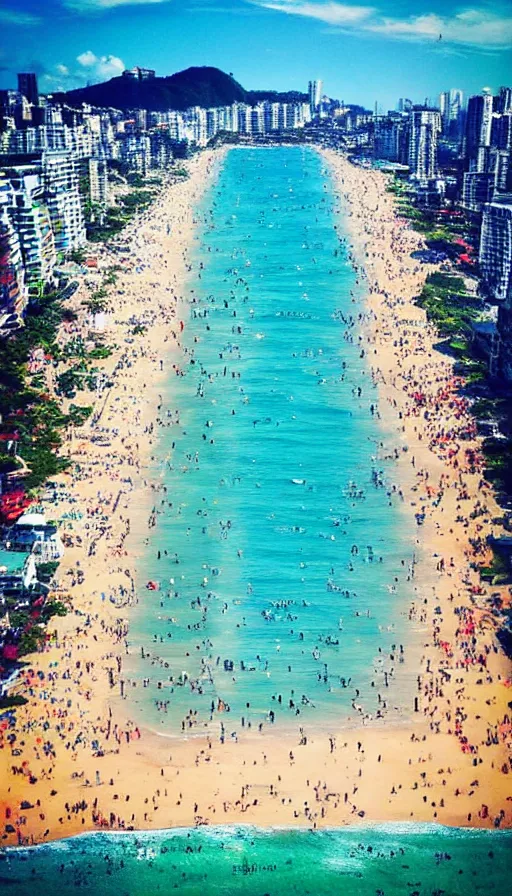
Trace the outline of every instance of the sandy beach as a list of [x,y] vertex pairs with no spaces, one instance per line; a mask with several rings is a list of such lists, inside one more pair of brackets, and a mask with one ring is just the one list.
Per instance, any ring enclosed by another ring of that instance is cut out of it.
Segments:
[[[483,588],[473,565],[486,561],[486,535],[500,532],[493,520],[501,515],[485,479],[476,430],[449,359],[435,348],[437,336],[413,301],[429,270],[410,257],[422,240],[396,213],[382,173],[360,169],[332,151],[321,151],[331,172],[341,208],[347,209],[351,261],[368,294],[364,312],[352,323],[378,387],[379,413],[396,440],[396,479],[404,492],[403,510],[417,534],[415,598],[408,613],[425,631],[417,672],[417,688],[410,696],[413,723],[353,718],[351,726],[332,730],[263,728],[222,744],[207,737],[161,737],[136,727],[124,689],[123,662],[126,655],[129,609],[135,598],[137,549],[152,530],[153,488],[148,472],[164,382],[180,374],[182,322],[175,305],[191,268],[189,258],[196,225],[192,208],[221,163],[223,151],[205,152],[191,162],[189,180],[165,189],[153,207],[121,236],[131,247],[128,266],[111,293],[114,310],[107,321],[108,342],[121,346],[107,362],[114,384],[97,399],[94,425],[87,424],[65,444],[74,467],[60,478],[59,513],[80,509],[84,516],[69,531],[69,547],[59,570],[60,596],[70,595],[70,613],[49,626],[52,636],[45,651],[30,658],[19,689],[30,701],[16,712],[16,727],[2,731],[0,813],[16,832],[4,835],[4,845],[52,840],[88,830],[161,828],[241,822],[263,826],[335,826],[370,820],[435,821],[449,825],[508,827],[512,824],[511,776],[511,669],[496,640],[490,593],[511,600],[504,588]],[[136,321],[146,329],[125,342]],[[100,447],[90,438],[100,433],[111,445]],[[416,513],[426,514],[422,528],[416,527]],[[115,260],[105,256],[99,262],[106,267]]]

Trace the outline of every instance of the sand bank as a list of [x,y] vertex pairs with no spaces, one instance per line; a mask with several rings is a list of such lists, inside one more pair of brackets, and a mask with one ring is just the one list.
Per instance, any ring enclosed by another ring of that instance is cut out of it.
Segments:
[[[508,664],[496,646],[493,617],[470,564],[485,557],[482,542],[499,512],[482,477],[479,448],[465,404],[460,402],[449,359],[434,350],[435,334],[411,300],[419,292],[426,273],[409,256],[421,241],[395,214],[383,175],[352,167],[344,158],[326,152],[343,209],[349,208],[353,264],[368,285],[367,311],[361,321],[361,348],[369,357],[379,389],[379,410],[396,433],[396,444],[409,447],[396,462],[413,528],[420,508],[426,519],[418,534],[417,596],[410,612],[426,630],[425,643],[411,705],[419,700],[413,724],[377,723],[329,731],[264,729],[223,745],[202,737],[168,739],[140,729],[129,718],[130,700],[119,701],[130,603],[134,600],[135,553],[151,522],[151,482],[145,487],[160,393],[171,372],[180,375],[179,321],[176,312],[194,232],[192,205],[213,162],[211,153],[200,157],[189,181],[168,191],[127,236],[137,266],[121,278],[110,339],[123,344],[113,388],[99,400],[97,427],[107,427],[108,448],[96,448],[84,432],[68,445],[77,466],[72,476],[62,478],[71,497],[78,497],[89,527],[80,529],[82,541],[68,550],[60,577],[73,599],[73,612],[58,622],[55,639],[45,652],[32,658],[34,670],[44,671],[44,680],[27,674],[30,703],[17,712],[16,741],[1,750],[2,811],[16,830],[5,841],[52,839],[103,826],[118,829],[242,822],[260,825],[334,826],[364,820],[408,820],[489,826],[510,824],[512,813],[506,794],[509,779]],[[147,328],[127,346],[124,339],[134,317]],[[21,800],[28,800],[34,808],[21,810]]]

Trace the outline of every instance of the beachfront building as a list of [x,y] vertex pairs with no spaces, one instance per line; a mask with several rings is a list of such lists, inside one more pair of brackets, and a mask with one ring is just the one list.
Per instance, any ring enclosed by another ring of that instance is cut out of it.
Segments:
[[153,129],[149,133],[151,153],[151,168],[156,169],[166,169],[173,159],[173,142],[170,137],[168,129],[164,126]]
[[25,556],[0,548],[0,606],[5,606],[6,598],[22,598],[37,582],[37,571],[34,555]]
[[408,162],[412,177],[421,181],[430,180],[436,177],[438,173],[438,136],[441,130],[441,121],[440,114],[437,110],[421,108],[411,111],[408,124]]
[[14,191],[10,180],[4,172],[0,170],[0,332],[5,332],[20,325],[27,302],[28,292],[25,282],[25,274],[19,236],[12,222],[10,212],[14,203]]
[[145,177],[151,166],[151,143],[148,135],[140,133],[125,133],[118,136],[120,152],[119,155],[119,160],[129,169],[137,172]]
[[4,546],[8,551],[29,553],[35,558],[36,562],[47,562],[53,560],[60,560],[64,554],[64,547],[56,526],[47,523],[45,515],[40,512],[27,511],[8,529],[7,536],[4,542]]
[[44,195],[50,215],[57,254],[64,254],[83,245],[86,239],[85,225],[81,199],[79,191],[78,170],[77,160],[71,152],[48,152],[43,155],[42,168]]
[[208,141],[207,114],[207,110],[200,107],[193,107],[187,111],[187,133],[189,141],[199,146],[204,147]]
[[265,132],[277,131],[279,127],[279,108],[280,104],[276,102],[266,102],[264,105],[264,128]]
[[264,106],[262,102],[256,106],[252,107],[251,114],[251,132],[253,135],[260,134],[264,134],[265,130],[265,121]]
[[15,197],[15,204],[11,213],[13,222],[19,235],[25,270],[26,281],[29,288],[35,288],[41,292],[46,284],[53,280],[53,272],[57,259],[54,238],[48,209],[43,200],[43,188],[37,176],[37,182],[32,185],[27,183],[27,177],[19,177],[12,180],[16,190]]
[[242,134],[251,135],[252,119],[251,107],[246,104],[236,104],[236,117],[234,120],[234,131]]
[[374,123],[374,152],[375,158],[396,162],[401,162],[406,161],[407,152],[406,143],[406,121],[403,116],[395,113],[386,116],[376,116]]
[[498,317],[497,328],[499,340],[499,371],[507,381],[512,382],[512,194],[495,195],[494,201],[484,206],[481,234],[479,261],[483,279],[492,300],[498,304]]
[[482,276],[492,298],[496,302],[512,303],[512,194],[503,194],[484,207],[481,234],[479,260]]

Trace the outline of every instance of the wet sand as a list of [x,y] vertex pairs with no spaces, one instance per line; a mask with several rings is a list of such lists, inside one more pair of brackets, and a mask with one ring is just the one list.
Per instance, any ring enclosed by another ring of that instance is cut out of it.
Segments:
[[[146,478],[162,386],[171,372],[180,376],[180,324],[176,310],[194,234],[193,204],[217,164],[210,152],[193,162],[190,181],[171,188],[126,236],[138,261],[121,277],[112,295],[117,307],[109,322],[109,341],[124,346],[108,361],[112,370],[121,358],[112,389],[98,399],[96,427],[105,427],[106,448],[91,442],[88,425],[65,445],[77,467],[61,479],[69,496],[60,500],[61,513],[79,507],[85,516],[69,531],[72,541],[59,572],[62,589],[71,595],[73,610],[55,624],[55,635],[45,652],[30,658],[32,670],[46,677],[26,673],[23,691],[30,702],[17,712],[16,727],[3,732],[1,816],[16,829],[3,843],[36,842],[94,829],[154,828],[240,822],[261,825],[335,826],[363,820],[412,820],[487,827],[511,825],[510,788],[510,665],[498,648],[489,600],[470,564],[485,561],[484,541],[499,511],[483,478],[478,441],[449,359],[435,350],[436,335],[413,302],[428,270],[409,257],[422,241],[395,213],[384,175],[359,169],[326,150],[342,207],[348,207],[352,262],[369,289],[365,315],[353,323],[379,386],[379,412],[396,434],[397,477],[404,486],[404,508],[418,534],[418,562],[415,572],[416,597],[409,613],[426,632],[419,664],[413,723],[360,720],[356,707],[352,726],[327,732],[310,726],[287,730],[269,725],[222,744],[204,737],[167,739],[135,727],[122,679],[129,610],[135,596],[136,549],[150,532],[152,489]],[[133,315],[147,330],[124,344]],[[417,527],[415,513],[425,513],[424,525]],[[24,799],[34,808],[20,809]]]

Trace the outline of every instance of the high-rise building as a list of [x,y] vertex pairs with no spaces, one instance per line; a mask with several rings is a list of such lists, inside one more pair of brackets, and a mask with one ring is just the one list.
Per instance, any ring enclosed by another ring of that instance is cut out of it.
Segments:
[[90,158],[88,161],[89,187],[90,198],[91,202],[106,205],[108,198],[108,167],[105,158]]
[[264,107],[262,103],[252,107],[251,113],[251,134],[263,134],[265,129]]
[[491,297],[498,305],[497,329],[499,342],[498,349],[498,373],[509,382],[512,382],[512,194],[501,194],[484,208],[481,233],[479,260],[483,280]]
[[4,172],[0,170],[0,330],[4,330],[21,323],[24,310],[26,306],[28,293],[25,283],[24,270],[19,237],[12,223],[9,212],[14,202],[14,191],[9,179]]
[[464,172],[463,179],[461,203],[463,207],[472,212],[480,213],[484,205],[492,200],[494,190],[495,178],[492,172],[481,171]]
[[[500,192],[509,192],[512,188],[512,110],[501,113],[494,113],[493,117],[491,135],[491,168],[495,176],[495,189]],[[506,88],[501,88],[501,92],[505,92]]]
[[484,207],[482,223],[479,256],[479,261],[483,279],[491,296],[494,301],[507,303],[512,307],[512,194],[502,194]]
[[497,99],[497,112],[501,114],[512,112],[512,87],[500,87],[499,92]]
[[50,215],[57,253],[66,253],[81,246],[85,242],[86,234],[82,205],[79,190],[77,161],[72,152],[46,152],[43,156],[43,174],[44,196]]
[[393,113],[385,117],[376,117],[374,124],[374,154],[376,158],[396,162],[404,161],[404,151],[403,146],[406,127],[406,122],[404,118]]
[[462,135],[463,120],[464,112],[464,95],[461,89],[452,88],[449,93],[449,108],[448,137],[452,140],[459,141]]
[[19,237],[25,272],[25,279],[28,286],[43,289],[45,284],[52,280],[56,259],[54,240],[49,213],[43,199],[41,160],[26,163],[6,167],[6,174],[9,178],[13,192],[13,199],[8,211],[12,223]]
[[416,109],[411,112],[409,117],[408,154],[408,161],[411,176],[421,180],[426,180],[435,178],[438,172],[437,144],[441,126],[441,119],[439,111],[430,109]]
[[148,134],[128,133],[120,136],[120,160],[127,168],[137,172],[143,176],[147,174],[151,166],[151,143]]
[[279,103],[266,102],[264,106],[265,128],[265,132],[277,131],[279,124]]
[[320,108],[322,93],[322,80],[314,80],[309,82],[308,87],[310,109],[312,115],[317,114]]
[[442,127],[443,135],[447,133],[449,125],[450,97],[450,91],[442,91],[439,96],[439,107],[441,118]]
[[465,134],[465,154],[469,162],[470,170],[485,171],[481,166],[485,164],[485,155],[482,151],[490,146],[493,110],[493,97],[487,90],[478,95],[470,96],[468,103]]
[[25,127],[32,121],[32,108],[30,103],[27,99],[21,92],[7,89],[0,91],[0,121],[8,118],[12,118],[16,128]]
[[30,104],[36,106],[39,104],[39,98],[37,82],[37,78],[35,73],[18,73],[18,90],[20,94],[25,97]]
[[442,92],[439,97],[439,107],[441,116],[442,130],[444,136],[448,139],[454,141],[458,141],[461,135],[463,116],[463,106],[464,98],[463,91],[453,88],[448,91]]

